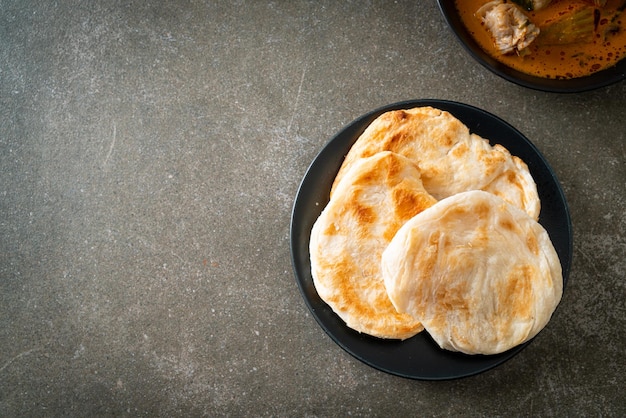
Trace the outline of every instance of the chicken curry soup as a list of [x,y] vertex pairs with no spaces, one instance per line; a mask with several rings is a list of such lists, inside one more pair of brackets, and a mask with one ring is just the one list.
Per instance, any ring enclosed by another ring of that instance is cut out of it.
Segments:
[[[563,79],[582,77],[602,70],[614,65],[626,56],[626,0],[563,0],[543,1],[547,6],[531,10],[533,1],[523,1],[455,0],[456,7],[464,24],[480,46],[494,58],[504,64],[521,72],[544,78]],[[493,8],[494,4],[515,13],[504,17],[501,10],[495,10],[487,18],[485,8]],[[518,39],[518,46],[501,46],[512,39]],[[511,33],[509,26],[524,33]],[[518,6],[522,3],[529,7]],[[529,35],[524,40],[524,34]]]

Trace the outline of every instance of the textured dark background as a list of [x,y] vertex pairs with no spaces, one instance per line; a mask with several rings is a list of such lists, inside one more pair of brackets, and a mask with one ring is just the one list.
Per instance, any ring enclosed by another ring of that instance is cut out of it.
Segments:
[[[0,0],[0,416],[173,416],[180,415],[339,416],[557,415],[625,416],[626,277],[626,82],[583,94],[565,95],[537,92],[503,81],[473,61],[449,32],[434,0],[390,1],[98,1]],[[361,114],[388,103],[419,98],[455,100],[480,107],[505,119],[532,140],[555,169],[570,205],[575,238],[572,271],[563,301],[549,325],[527,349],[502,366],[475,377],[445,382],[420,382],[387,375],[353,359],[328,338],[309,313],[294,280],[289,251],[289,219],[297,187],[312,159],[336,132]]]

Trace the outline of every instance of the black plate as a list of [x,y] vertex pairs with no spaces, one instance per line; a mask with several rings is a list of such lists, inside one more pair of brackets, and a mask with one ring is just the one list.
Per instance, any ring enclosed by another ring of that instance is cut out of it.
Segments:
[[564,281],[566,280],[570,267],[572,252],[572,238],[571,223],[566,200],[555,174],[534,145],[512,126],[497,117],[475,107],[455,102],[436,100],[415,100],[388,105],[365,115],[352,122],[330,140],[311,164],[300,185],[293,209],[291,223],[291,253],[296,279],[304,299],[313,315],[320,325],[336,343],[356,358],[373,367],[392,374],[409,378],[427,380],[441,380],[468,376],[488,370],[511,358],[525,347],[528,343],[514,348],[502,354],[486,356],[473,356],[441,350],[425,331],[404,341],[385,340],[358,333],[347,326],[317,294],[312,278],[309,254],[309,244],[311,228],[328,201],[331,185],[346,154],[364,129],[377,117],[384,112],[395,109],[404,109],[421,106],[431,106],[448,111],[467,125],[472,132],[489,139],[492,144],[499,143],[526,162],[536,182],[542,205],[539,221],[549,233],[562,263]]
[[626,78],[626,58],[620,61],[612,67],[585,77],[559,80],[532,76],[513,69],[499,62],[486,53],[477,43],[462,22],[454,4],[454,0],[438,0],[439,7],[446,21],[460,42],[473,58],[485,67],[502,78],[522,86],[542,91],[560,93],[576,93],[601,88],[618,82]]

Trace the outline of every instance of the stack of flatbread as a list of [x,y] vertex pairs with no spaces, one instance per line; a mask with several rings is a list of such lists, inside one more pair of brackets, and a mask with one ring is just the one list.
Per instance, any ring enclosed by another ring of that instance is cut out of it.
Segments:
[[535,183],[525,163],[499,145],[491,146],[487,140],[473,133],[450,113],[429,106],[386,112],[372,122],[354,144],[345,159],[332,186],[330,200],[312,228],[310,246],[312,277],[318,294],[351,329],[380,338],[408,339],[425,329],[442,348],[472,354],[493,354],[503,352],[532,338],[546,325],[561,299],[563,282],[560,262],[547,233],[538,222],[540,204]]

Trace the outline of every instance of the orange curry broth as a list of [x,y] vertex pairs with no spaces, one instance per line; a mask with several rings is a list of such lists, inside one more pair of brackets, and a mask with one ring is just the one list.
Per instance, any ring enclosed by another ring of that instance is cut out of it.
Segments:
[[[482,23],[480,18],[474,15],[479,8],[491,0],[455,0],[456,7],[464,24],[481,47],[494,58],[506,65],[524,73],[546,78],[573,78],[585,76],[605,69],[614,65],[626,55],[626,10],[617,19],[620,28],[618,32],[607,35],[605,40],[604,33],[609,21],[624,0],[608,0],[606,6],[601,9],[601,15],[593,42],[562,45],[537,45],[536,41],[529,46],[530,53],[524,56],[513,54],[503,55],[497,52],[490,34]],[[541,29],[546,24],[568,9],[574,9],[590,3],[580,0],[555,0],[543,10],[529,12],[525,11],[530,20]]]

